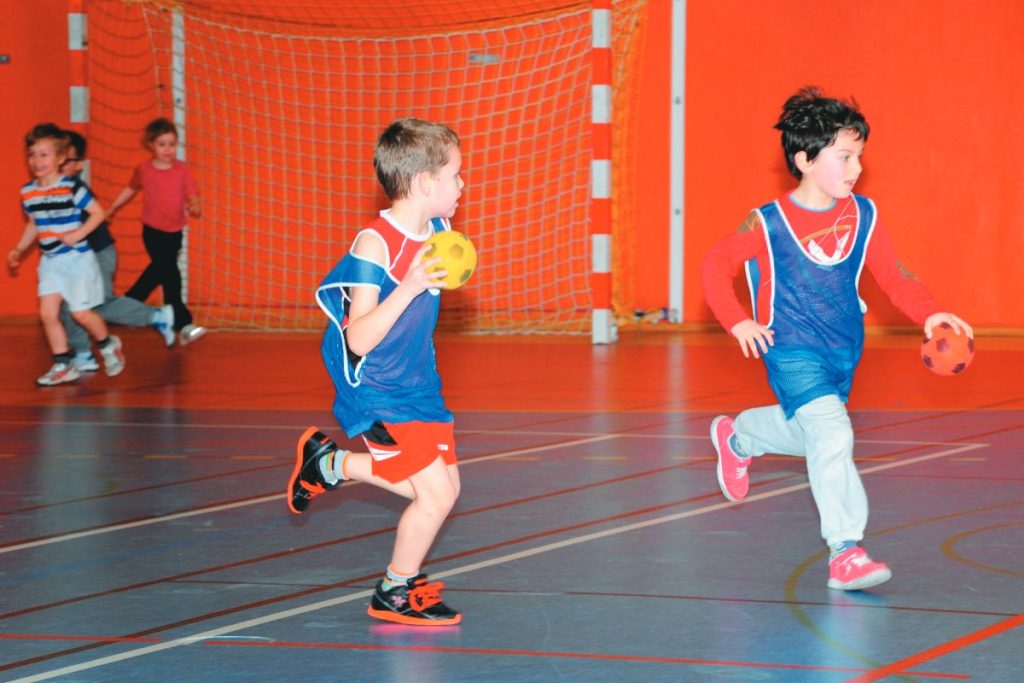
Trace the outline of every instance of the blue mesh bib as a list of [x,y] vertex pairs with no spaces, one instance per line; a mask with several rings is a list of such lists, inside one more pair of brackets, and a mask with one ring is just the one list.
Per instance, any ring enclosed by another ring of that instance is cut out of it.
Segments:
[[[774,344],[763,357],[770,385],[787,417],[792,418],[797,408],[821,396],[834,394],[847,401],[855,369],[861,357],[864,335],[863,319],[866,308],[858,293],[859,278],[863,269],[867,246],[875,224],[876,212],[870,199],[855,195],[858,217],[854,244],[842,259],[832,264],[819,263],[800,245],[777,200],[758,209],[765,230],[772,276],[769,328],[774,331]],[[756,299],[761,277],[756,261],[747,263],[747,273],[753,298],[754,311],[758,311]]]
[[[335,388],[334,416],[350,438],[368,430],[377,419],[386,422],[452,422],[454,417],[446,408],[441,392],[442,384],[437,369],[433,336],[439,312],[440,291],[424,291],[411,302],[382,341],[364,357],[353,356],[346,345],[347,301],[351,286],[369,286],[379,288],[379,302],[393,293],[403,273],[392,272],[382,266],[348,253],[322,281],[316,292],[316,301],[330,320],[321,345],[321,355]],[[392,229],[385,222],[377,222],[375,230],[380,233]],[[435,220],[435,231],[448,228],[441,220]]]

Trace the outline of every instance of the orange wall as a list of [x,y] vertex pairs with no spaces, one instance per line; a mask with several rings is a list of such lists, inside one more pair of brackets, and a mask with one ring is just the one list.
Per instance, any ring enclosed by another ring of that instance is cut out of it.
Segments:
[[[976,325],[1023,328],[1024,232],[1019,223],[1024,211],[1024,183],[1019,161],[1024,157],[1024,88],[1024,3],[1014,0],[874,0],[859,3],[794,0],[692,0],[688,1],[686,197],[686,320],[707,320],[709,315],[700,294],[698,257],[724,232],[734,229],[750,209],[784,192],[794,182],[786,173],[774,124],[784,99],[803,84],[818,84],[834,96],[855,96],[873,129],[864,156],[865,170],[857,191],[874,197],[902,261],[927,284],[938,301]],[[871,286],[863,291],[871,308],[867,324],[907,324]]]
[[[18,198],[18,190],[29,178],[24,160],[24,136],[37,122],[50,121],[66,126],[69,114],[69,71],[67,25],[67,0],[35,0],[31,2],[4,2],[4,19],[0,23],[0,52],[9,56],[10,62],[0,66],[0,92],[3,98],[3,133],[0,137],[0,250],[4,258],[20,237],[25,221]],[[5,270],[0,276],[0,315],[31,315],[36,311],[36,264],[38,256],[34,252],[21,267],[19,276],[12,278]]]
[[[783,100],[802,84],[821,84],[829,94],[857,97],[873,129],[858,190],[873,197],[904,261],[948,307],[979,326],[1024,328],[1024,301],[1018,294],[1024,274],[1024,232],[1016,225],[1024,210],[1024,183],[1016,161],[1024,157],[1022,68],[1024,61],[1024,4],[1015,0],[869,0],[853,5],[835,0],[808,3],[804,0],[687,0],[685,281],[684,320],[695,323],[712,321],[698,285],[700,259],[714,241],[739,223],[750,208],[785,192],[793,181],[785,172],[774,123]],[[4,136],[0,136],[0,214],[7,253],[23,225],[16,190],[25,179],[21,136],[35,121],[67,122],[67,0],[5,3],[5,19],[0,24],[0,51],[11,55],[11,62],[0,67],[0,91],[6,95]],[[630,306],[645,308],[667,304],[669,37],[671,0],[650,0],[640,76],[636,168],[636,262]],[[33,261],[17,279],[4,277],[0,316],[35,311]],[[868,281],[869,324],[906,324]]]

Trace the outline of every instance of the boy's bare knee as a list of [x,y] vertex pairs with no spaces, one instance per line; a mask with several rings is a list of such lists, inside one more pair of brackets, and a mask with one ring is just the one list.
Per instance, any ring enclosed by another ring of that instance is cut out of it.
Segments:
[[457,497],[457,492],[452,488],[447,490],[435,491],[417,496],[417,500],[424,511],[432,516],[446,517],[453,508]]

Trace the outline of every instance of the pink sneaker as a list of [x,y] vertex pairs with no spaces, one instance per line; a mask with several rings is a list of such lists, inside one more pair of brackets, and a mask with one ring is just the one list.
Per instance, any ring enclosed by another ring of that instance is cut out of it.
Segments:
[[718,455],[717,468],[717,476],[722,492],[728,500],[736,502],[743,499],[747,496],[749,488],[749,480],[747,469],[751,461],[751,457],[742,458],[738,456],[729,444],[729,439],[734,432],[733,426],[734,420],[726,416],[718,416],[711,423],[710,432],[711,438]]
[[862,547],[855,547],[840,554],[829,562],[830,577],[827,583],[828,588],[842,590],[860,590],[873,587],[890,580],[892,574],[886,564],[873,561]]

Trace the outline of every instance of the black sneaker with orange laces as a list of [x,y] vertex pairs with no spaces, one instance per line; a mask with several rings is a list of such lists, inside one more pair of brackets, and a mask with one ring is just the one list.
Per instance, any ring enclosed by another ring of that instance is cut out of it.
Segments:
[[338,450],[337,445],[327,436],[314,427],[310,427],[303,434],[297,443],[296,463],[290,478],[286,494],[289,509],[296,514],[300,514],[306,510],[312,499],[325,491],[336,488],[337,484],[328,484],[320,471],[319,462],[322,456]]
[[404,585],[400,584],[389,590],[383,590],[383,579],[377,585],[367,612],[371,617],[401,624],[421,626],[445,626],[459,624],[463,615],[443,604],[440,593],[445,585],[439,581],[430,582],[425,574],[421,574],[408,580]]

